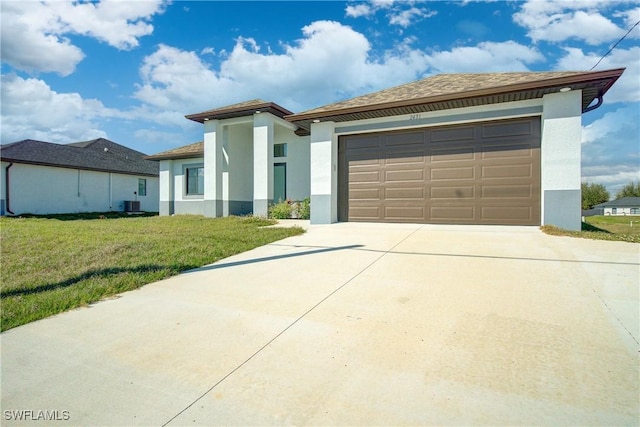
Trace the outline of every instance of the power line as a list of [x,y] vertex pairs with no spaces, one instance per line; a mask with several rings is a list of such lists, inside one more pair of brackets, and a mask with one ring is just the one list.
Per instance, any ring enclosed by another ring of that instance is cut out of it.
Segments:
[[591,71],[599,65],[602,60],[607,56],[616,48],[618,44],[624,40],[630,33],[634,28],[640,24],[640,20],[639,20],[629,29],[627,33],[610,48],[598,61],[589,71]]

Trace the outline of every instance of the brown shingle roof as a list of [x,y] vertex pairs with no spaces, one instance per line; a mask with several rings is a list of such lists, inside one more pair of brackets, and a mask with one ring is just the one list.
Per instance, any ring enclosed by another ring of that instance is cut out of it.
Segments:
[[28,139],[0,146],[0,155],[3,161],[48,166],[138,175],[153,176],[159,176],[158,164],[145,159],[145,154],[128,148],[106,139],[100,138],[94,140],[63,145],[47,142]]
[[269,102],[259,99],[252,100],[213,109],[198,113],[185,116],[188,119],[202,123],[206,120],[222,119],[252,115],[258,111],[271,113],[279,117],[283,117],[292,114],[292,112],[272,102]]
[[578,72],[574,71],[554,72],[526,72],[459,74],[443,74],[313,109],[285,117],[289,121],[307,129],[314,119],[330,120],[337,122],[441,110],[496,103],[539,98],[548,93],[557,92],[560,88],[583,89],[583,110],[589,106],[597,96],[604,94],[623,72],[624,68],[595,72]]
[[172,159],[187,158],[202,157],[204,154],[204,143],[203,141],[179,147],[159,153],[145,157],[146,159],[151,160],[159,160]]

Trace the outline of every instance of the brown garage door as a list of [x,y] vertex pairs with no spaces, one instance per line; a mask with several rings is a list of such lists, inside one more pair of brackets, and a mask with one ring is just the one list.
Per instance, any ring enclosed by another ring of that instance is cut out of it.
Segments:
[[485,224],[540,225],[540,119],[536,117],[433,128],[426,128],[392,132],[343,136],[339,138],[339,220],[344,221],[406,222],[456,224]]

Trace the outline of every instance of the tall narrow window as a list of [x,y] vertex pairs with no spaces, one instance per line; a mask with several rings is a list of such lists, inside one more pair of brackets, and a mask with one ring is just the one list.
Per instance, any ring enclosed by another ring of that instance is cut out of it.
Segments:
[[204,195],[204,167],[187,167],[186,170],[186,195]]
[[146,179],[139,178],[138,181],[138,195],[141,196],[146,196],[147,194],[147,189],[146,185],[147,183]]
[[287,146],[286,142],[281,144],[274,144],[274,157],[277,158],[283,157],[287,157]]

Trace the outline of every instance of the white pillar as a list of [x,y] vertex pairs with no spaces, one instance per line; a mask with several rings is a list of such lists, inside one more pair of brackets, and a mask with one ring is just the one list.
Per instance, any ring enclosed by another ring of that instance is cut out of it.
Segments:
[[205,217],[221,217],[223,214],[223,182],[222,178],[223,166],[223,127],[218,120],[210,120],[204,122],[204,213]]
[[175,176],[174,178],[173,164],[173,160],[161,160],[159,163],[159,215],[163,216],[172,215],[174,212],[175,201],[174,184]]
[[311,224],[325,224],[337,222],[337,202],[338,198],[337,177],[337,160],[338,155],[337,138],[334,133],[335,122],[312,123],[310,142],[310,174],[311,180],[310,184],[311,196]]
[[541,156],[541,195],[542,225],[552,225],[569,230],[581,230],[581,132],[582,98],[581,89],[569,92],[548,94],[543,97]]
[[269,204],[273,201],[273,163],[274,129],[274,121],[270,114],[266,113],[254,113],[253,140],[253,166],[254,170],[253,199],[253,214],[259,216],[267,216]]

